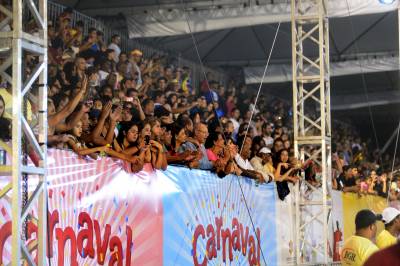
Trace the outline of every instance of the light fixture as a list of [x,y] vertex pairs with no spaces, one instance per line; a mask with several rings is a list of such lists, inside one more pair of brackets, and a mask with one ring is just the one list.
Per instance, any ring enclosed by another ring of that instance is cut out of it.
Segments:
[[385,4],[389,4],[387,5],[392,4],[396,1],[394,0],[379,0],[380,3]]

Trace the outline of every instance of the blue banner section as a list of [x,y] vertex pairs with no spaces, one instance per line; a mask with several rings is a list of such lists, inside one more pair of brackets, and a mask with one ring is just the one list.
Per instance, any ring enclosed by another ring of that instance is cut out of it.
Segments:
[[164,222],[163,227],[164,236],[163,243],[163,265],[277,265],[277,249],[275,203],[275,189],[273,184],[258,185],[252,180],[231,175],[221,179],[209,172],[175,167],[170,167],[164,173],[174,184],[176,189],[170,193],[163,193]]

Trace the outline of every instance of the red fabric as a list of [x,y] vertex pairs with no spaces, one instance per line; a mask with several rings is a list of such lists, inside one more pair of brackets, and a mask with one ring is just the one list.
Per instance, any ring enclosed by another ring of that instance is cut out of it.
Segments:
[[365,266],[400,266],[400,243],[398,243],[398,244],[382,250],[374,254],[368,259],[364,265]]
[[207,152],[207,156],[209,161],[216,161],[218,160],[218,156],[217,155],[216,156],[214,152],[209,149],[207,149],[206,152]]
[[227,116],[230,117],[231,117],[231,113],[232,111],[235,107],[234,101],[229,101],[227,100],[225,104],[226,106]]

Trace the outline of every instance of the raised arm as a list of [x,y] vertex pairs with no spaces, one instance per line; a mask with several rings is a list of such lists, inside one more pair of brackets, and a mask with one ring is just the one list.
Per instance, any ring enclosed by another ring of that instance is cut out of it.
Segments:
[[49,126],[55,126],[58,124],[73,112],[85,93],[86,93],[87,81],[87,79],[85,75],[83,82],[82,80],[82,85],[80,90],[68,104],[59,112],[55,114],[48,117],[48,122]]

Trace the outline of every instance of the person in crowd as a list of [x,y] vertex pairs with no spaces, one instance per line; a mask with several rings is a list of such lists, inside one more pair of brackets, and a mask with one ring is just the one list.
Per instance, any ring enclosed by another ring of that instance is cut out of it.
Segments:
[[375,265],[384,266],[400,266],[400,243],[396,244],[375,253],[371,256],[369,258],[364,264],[364,266],[377,266]]
[[204,170],[209,170],[213,169],[213,162],[208,159],[207,153],[206,149],[204,145],[209,134],[207,125],[203,123],[199,123],[194,125],[194,138],[197,142],[198,144],[197,146],[196,143],[192,142],[187,142],[181,145],[179,151],[182,152],[189,150],[192,151],[197,151],[197,153],[196,160],[192,161],[189,166],[193,168],[198,168]]
[[144,155],[144,163],[150,163],[154,169],[161,169],[165,170],[167,166],[166,156],[165,154],[163,145],[158,141],[161,135],[161,131],[160,122],[154,118],[150,118],[143,121],[140,128],[139,127],[140,133],[140,141],[142,145],[146,145],[150,147],[150,149],[147,149]]
[[215,170],[219,177],[223,177],[229,174],[238,174],[238,168],[233,161],[229,147],[226,142],[224,138],[224,133],[214,131],[207,139],[205,146],[207,149],[207,155],[209,160],[213,162]]
[[283,180],[277,182],[277,187],[278,195],[281,200],[284,200],[286,196],[291,192],[288,185],[288,181],[295,183],[298,179],[298,176],[296,176],[296,170],[299,170],[302,166],[292,165],[289,162],[289,152],[285,149],[281,149],[277,154],[276,160],[274,164],[275,171],[274,176],[276,180]]
[[254,179],[258,182],[263,182],[266,180],[270,181],[268,177],[264,177],[262,173],[255,170],[249,161],[251,153],[252,140],[251,137],[245,137],[243,134],[238,141],[238,145],[232,145],[230,146],[231,154],[233,157],[235,162],[242,172],[242,175]]
[[5,102],[2,96],[0,96],[0,129],[1,127],[0,134],[0,140],[7,141],[11,139],[11,121],[4,116],[5,112]]
[[353,167],[349,166],[344,166],[343,169],[343,173],[338,177],[337,184],[338,187],[333,189],[343,190],[341,191],[346,192],[351,192],[358,193],[360,190],[360,186],[357,182],[355,177],[354,176],[355,172]]
[[119,58],[121,53],[121,50],[119,46],[121,41],[121,37],[117,34],[116,34],[111,37],[111,42],[108,47],[108,49],[112,49],[114,52],[113,56],[113,60],[117,63],[119,62]]
[[347,266],[362,266],[371,255],[379,250],[377,246],[372,242],[375,238],[377,230],[377,226],[376,222],[382,218],[380,215],[377,215],[370,210],[366,209],[363,209],[356,214],[355,221],[356,233],[348,239],[345,242],[341,252],[341,259],[342,265]]
[[386,197],[387,195],[387,174],[384,173],[380,176],[379,177],[376,173],[376,171],[371,171],[371,183],[368,189],[369,194],[378,195],[382,197]]
[[395,244],[398,242],[398,238],[400,234],[400,212],[399,210],[392,207],[388,207],[383,210],[382,215],[382,220],[385,226],[385,229],[379,233],[376,239],[376,244],[378,248],[383,249],[390,246]]
[[81,156],[89,155],[91,157],[95,159],[97,159],[97,155],[94,153],[100,152],[104,152],[108,151],[108,147],[106,146],[97,147],[93,148],[87,148],[85,144],[80,138],[82,134],[82,122],[78,121],[74,127],[70,132],[70,136],[67,142],[68,146],[76,153]]
[[185,127],[181,125],[175,125],[172,131],[172,135],[170,149],[169,147],[167,155],[167,160],[168,164],[180,164],[187,165],[196,158],[197,152],[192,151],[188,150],[184,152],[179,152],[180,149],[183,144],[187,142],[188,138]]
[[136,76],[137,80],[137,84],[139,87],[141,86],[143,82],[142,81],[141,71],[139,65],[140,61],[141,62],[143,54],[139,49],[135,49],[131,51],[129,60],[132,65],[131,73],[132,77]]
[[254,169],[255,170],[259,172],[263,175],[265,181],[269,183],[270,182],[274,180],[276,180],[274,176],[275,170],[273,166],[272,158],[271,154],[272,154],[270,149],[266,147],[261,147],[256,154],[250,161],[250,162]]

